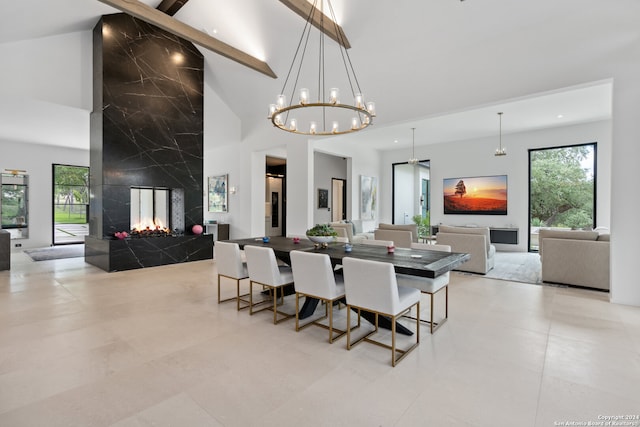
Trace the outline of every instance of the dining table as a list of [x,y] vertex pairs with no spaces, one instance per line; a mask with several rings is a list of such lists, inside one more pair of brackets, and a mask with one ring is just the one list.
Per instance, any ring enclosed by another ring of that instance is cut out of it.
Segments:
[[[247,245],[251,245],[272,248],[276,257],[286,264],[290,264],[290,251],[297,250],[318,253],[322,253],[328,255],[334,267],[340,265],[344,257],[350,257],[392,263],[397,274],[401,274],[429,278],[435,278],[454,269],[470,259],[470,254],[410,248],[395,248],[390,252],[387,247],[361,244],[349,244],[334,242],[323,245],[306,239],[296,239],[280,236],[273,236],[268,239],[258,238],[232,239],[227,241],[239,244],[241,250]],[[304,303],[298,314],[301,319],[307,318],[313,314],[318,304],[318,299],[306,298]],[[410,335],[411,331],[398,325],[398,332]],[[383,320],[379,323],[380,327],[390,328],[390,323]]]

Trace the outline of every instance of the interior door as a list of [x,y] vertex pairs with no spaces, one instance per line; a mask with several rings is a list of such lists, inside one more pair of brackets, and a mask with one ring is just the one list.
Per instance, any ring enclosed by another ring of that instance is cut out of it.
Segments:
[[335,222],[347,219],[346,218],[346,180],[336,178],[332,178],[332,202],[331,206],[332,216],[332,221]]
[[282,236],[283,234],[282,222],[283,204],[282,178],[276,177],[267,177],[265,201],[265,234],[268,236]]

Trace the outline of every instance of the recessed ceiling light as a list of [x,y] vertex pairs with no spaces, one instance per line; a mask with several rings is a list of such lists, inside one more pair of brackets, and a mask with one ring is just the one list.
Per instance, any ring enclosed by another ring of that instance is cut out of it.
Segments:
[[398,141],[396,138],[393,142],[397,144],[398,142]]
[[561,114],[560,113],[557,117],[558,119],[562,119],[564,116]]

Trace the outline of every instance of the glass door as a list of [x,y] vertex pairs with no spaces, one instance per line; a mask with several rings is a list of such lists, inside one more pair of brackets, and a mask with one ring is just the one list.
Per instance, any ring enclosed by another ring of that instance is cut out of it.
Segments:
[[53,233],[53,245],[84,243],[84,237],[89,234],[89,167],[54,164],[53,169]]

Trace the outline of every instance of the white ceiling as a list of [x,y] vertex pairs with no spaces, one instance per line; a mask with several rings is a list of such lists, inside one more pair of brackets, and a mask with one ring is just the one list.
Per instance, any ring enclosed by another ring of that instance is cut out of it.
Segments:
[[[431,1],[405,0],[390,2],[363,0],[332,0],[337,17],[352,45],[350,55],[365,95],[376,102],[378,116],[370,129],[345,138],[357,142],[366,140],[367,146],[385,150],[411,144],[411,127],[416,127],[416,145],[496,135],[498,126],[497,111],[503,111],[503,133],[611,118],[612,81],[606,65],[618,60],[616,52],[640,41],[640,3],[635,0],[562,0],[515,1],[511,0],[443,0]],[[205,50],[205,81],[242,121],[243,135],[250,135],[268,125],[266,107],[280,91],[305,21],[276,0],[191,0],[176,14],[177,18],[267,62],[280,78],[272,79]],[[21,0],[6,3],[0,18],[0,46],[28,40],[38,43],[38,38],[92,29],[100,15],[118,11],[95,0]],[[48,105],[61,114],[56,127],[40,100],[6,97],[0,85],[0,114],[12,120],[0,122],[0,137],[53,144],[88,147],[88,112],[77,105]],[[39,119],[48,119],[51,126],[33,125]],[[340,64],[328,59],[327,68],[334,69]],[[155,8],[161,0],[143,0]],[[76,124],[77,117],[84,117],[85,123]]]

